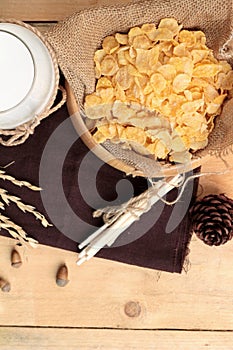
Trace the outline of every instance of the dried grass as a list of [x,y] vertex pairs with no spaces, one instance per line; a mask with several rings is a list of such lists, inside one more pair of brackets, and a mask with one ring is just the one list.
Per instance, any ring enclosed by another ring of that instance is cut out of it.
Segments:
[[[41,224],[45,227],[52,226],[42,214],[36,210],[36,208],[30,205],[25,203],[18,197],[10,194],[4,189],[0,187],[0,199],[1,197],[0,206],[0,228],[5,230],[14,238],[22,243],[27,243],[34,248],[38,243],[34,238],[29,237],[22,227],[18,225],[9,218],[2,214],[2,210],[5,210],[5,206],[14,203],[19,209],[25,213],[30,213],[35,216],[36,219],[40,221]],[[14,177],[7,174],[2,170],[0,170],[0,179],[5,181],[9,181],[15,185],[21,187],[26,187],[33,191],[39,191],[42,189],[33,185],[26,181],[21,181],[14,178]]]
[[41,189],[41,188],[30,184],[29,182],[25,181],[21,181],[16,179],[12,176],[9,175],[4,172],[6,171],[0,170],[0,179],[9,181],[13,183],[15,185],[21,187],[26,187],[34,191],[40,191]]

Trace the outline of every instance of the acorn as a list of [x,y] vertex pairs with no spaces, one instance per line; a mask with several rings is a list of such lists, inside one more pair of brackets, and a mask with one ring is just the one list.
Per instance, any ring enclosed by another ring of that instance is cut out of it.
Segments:
[[20,255],[17,250],[13,249],[11,255],[11,266],[15,268],[19,268],[22,264],[22,261]]
[[9,292],[11,289],[10,283],[5,280],[2,278],[0,278],[0,287],[3,292]]
[[69,281],[68,278],[68,270],[66,265],[64,264],[60,266],[57,272],[56,279],[56,283],[59,287],[63,287],[67,285]]

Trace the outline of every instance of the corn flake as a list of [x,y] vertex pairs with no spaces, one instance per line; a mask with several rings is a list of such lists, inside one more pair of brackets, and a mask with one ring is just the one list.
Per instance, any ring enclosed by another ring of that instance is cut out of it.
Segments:
[[195,46],[196,42],[196,37],[193,33],[193,32],[186,30],[181,30],[178,36],[178,41],[181,43],[185,43],[187,47],[190,47]]
[[135,116],[135,111],[127,106],[127,104],[123,102],[119,101],[115,101],[112,108],[113,117],[117,118],[119,120],[123,123],[124,123],[131,119],[130,118]]
[[153,48],[148,50],[140,49],[136,49],[136,53],[137,53],[136,57],[135,66],[138,70],[140,73],[144,73],[148,75],[151,75],[155,69],[158,62],[159,54],[159,48],[160,47],[156,46]]
[[128,35],[126,34],[116,33],[115,36],[115,38],[119,44],[124,45],[128,45]]
[[143,34],[143,32],[141,28],[139,27],[134,27],[130,29],[128,33],[128,41],[130,45],[132,45],[134,37],[138,36],[139,35]]
[[156,42],[160,40],[161,41],[163,41],[172,40],[174,35],[168,28],[159,28],[154,32],[154,36],[152,40]]
[[166,80],[163,76],[162,74],[158,73],[154,73],[150,78],[150,83],[156,95],[158,94],[165,89],[167,84]]
[[100,68],[102,75],[111,76],[112,76],[117,72],[119,68],[116,59],[111,55],[106,55],[102,60],[100,63]]
[[123,90],[126,90],[133,84],[134,80],[132,75],[130,75],[129,71],[128,66],[125,66],[121,68],[117,71],[115,78],[115,80],[118,84]]
[[110,87],[106,88],[100,88],[98,91],[99,96],[101,97],[102,103],[110,103],[114,101],[115,91],[113,87]]
[[176,74],[176,67],[175,69],[174,65],[168,64],[163,64],[165,65],[161,65],[157,70],[158,72],[162,74],[164,78],[168,81],[172,81],[175,78]]
[[175,35],[178,33],[182,26],[179,26],[177,21],[173,18],[165,18],[161,20],[159,24],[158,28],[166,28]]
[[111,54],[117,50],[120,46],[119,42],[118,42],[114,36],[109,36],[105,37],[103,41],[102,46],[104,50],[107,54]]
[[207,77],[212,77],[214,76],[221,71],[221,66],[216,64],[212,64],[204,63],[205,64],[200,64],[196,66],[193,70],[193,76],[196,77],[204,78]]
[[219,61],[215,58],[211,49],[207,47],[205,34],[201,31],[183,29],[181,25],[173,18],[163,18],[157,26],[153,23],[146,23],[141,26],[131,28],[128,33],[116,33],[103,39],[102,47],[95,52],[94,57],[95,71],[97,80],[95,92],[86,96],[84,106],[88,121],[94,125],[96,130],[93,136],[97,142],[101,143],[108,139],[114,142],[122,142],[125,147],[144,155],[149,154],[158,159],[168,159],[173,162],[184,162],[189,161],[192,155],[190,151],[194,152],[207,146],[208,136],[214,127],[215,116],[220,114],[224,100],[233,96],[233,73],[231,65],[225,61]]
[[153,41],[154,35],[155,37],[156,27],[154,23],[149,23],[151,24],[143,24],[141,28],[143,33],[146,34],[149,39]]
[[102,118],[111,119],[111,116],[112,104],[107,104],[103,103],[105,104],[98,104],[90,106],[85,106],[85,112],[87,117],[91,119],[100,119]]
[[175,67],[177,73],[184,73],[189,75],[192,76],[193,71],[193,67],[194,65],[191,58],[187,57],[171,57],[169,61],[169,63]]
[[196,39],[196,43],[202,45],[200,46],[205,46],[206,42],[206,38],[205,34],[201,31],[193,31],[193,34]]
[[173,90],[177,93],[184,91],[188,86],[190,84],[191,78],[188,74],[178,74],[173,81]]
[[187,48],[186,44],[184,43],[180,43],[176,45],[173,50],[173,54],[176,56],[181,57],[190,57],[191,55],[191,54]]
[[132,43],[132,47],[136,49],[136,48],[143,49],[147,50],[148,49],[152,47],[152,41],[144,34],[140,34],[142,35],[139,35],[133,38]]
[[[97,90],[101,88],[107,88],[112,87],[112,83],[110,79],[109,81],[109,78],[104,77],[100,77],[102,78],[98,79],[96,86],[96,90]],[[90,94],[89,96],[91,96]]]

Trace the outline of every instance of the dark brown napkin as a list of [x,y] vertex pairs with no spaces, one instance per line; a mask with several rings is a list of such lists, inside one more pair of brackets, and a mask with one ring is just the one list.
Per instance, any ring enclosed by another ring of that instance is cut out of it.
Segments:
[[[108,205],[119,204],[127,200],[133,195],[138,195],[149,187],[145,178],[127,176],[123,173],[101,162],[83,143],[74,130],[65,105],[64,107],[42,122],[33,135],[22,145],[10,148],[1,146],[1,167],[15,160],[15,163],[6,169],[9,174],[43,187],[42,193],[33,192],[26,188],[19,188],[6,181],[1,181],[1,187],[18,196],[25,202],[33,205],[55,225],[46,229],[30,214],[25,214],[12,204],[6,208],[6,215],[23,227],[28,234],[43,244],[72,251],[77,251],[77,243],[85,238],[103,224],[101,219],[96,219],[92,217],[93,210]],[[134,265],[172,272],[181,272],[187,251],[187,247],[191,236],[189,229],[189,222],[187,210],[191,200],[195,196],[197,188],[197,180],[194,184],[190,183],[186,188],[179,202],[173,206],[167,205],[160,201],[122,234],[112,247],[102,249],[97,256],[99,257]],[[165,199],[169,200],[176,198],[178,191],[173,189]],[[2,230],[1,235],[8,235]]]

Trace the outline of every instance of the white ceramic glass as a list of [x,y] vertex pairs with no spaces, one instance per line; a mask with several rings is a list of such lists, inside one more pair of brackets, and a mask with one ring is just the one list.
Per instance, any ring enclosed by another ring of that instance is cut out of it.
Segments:
[[37,115],[44,111],[53,93],[55,85],[55,72],[52,60],[49,52],[47,48],[37,35],[30,30],[20,25],[9,23],[0,23],[0,129],[12,129],[32,119]]

